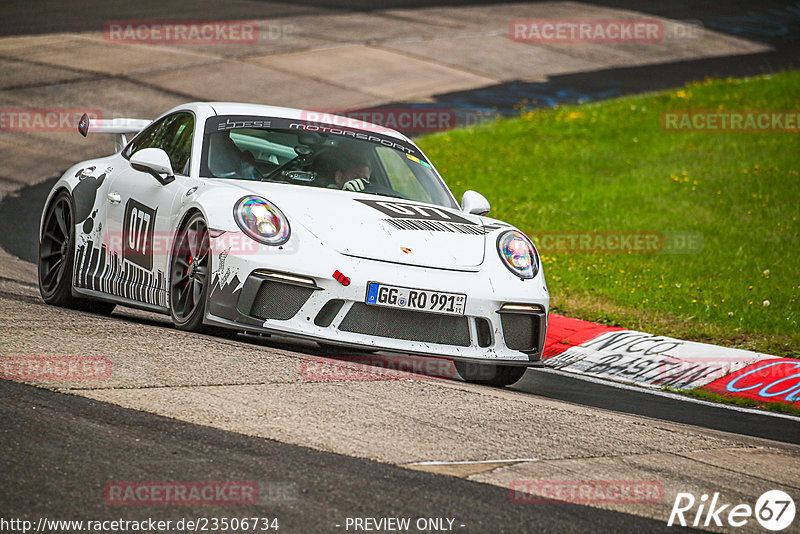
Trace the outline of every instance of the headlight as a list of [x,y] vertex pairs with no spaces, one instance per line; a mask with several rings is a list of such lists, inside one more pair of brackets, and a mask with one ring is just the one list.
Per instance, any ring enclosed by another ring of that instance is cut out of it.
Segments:
[[513,273],[521,278],[526,279],[534,278],[538,272],[539,268],[539,259],[534,245],[523,233],[517,230],[510,230],[500,235],[497,242],[498,253],[505,266]]
[[234,217],[237,224],[244,233],[260,243],[276,246],[285,243],[290,237],[290,227],[288,221],[284,215],[276,206],[265,199],[257,196],[246,196],[238,201],[234,208]]

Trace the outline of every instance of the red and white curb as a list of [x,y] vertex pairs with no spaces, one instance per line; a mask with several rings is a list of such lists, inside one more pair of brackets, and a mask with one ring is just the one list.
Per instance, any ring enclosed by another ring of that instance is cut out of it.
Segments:
[[749,398],[762,402],[780,402],[800,407],[800,360],[729,348],[617,328],[551,314],[543,356],[547,367],[580,375],[659,389],[668,386],[678,389],[701,389],[728,396]]

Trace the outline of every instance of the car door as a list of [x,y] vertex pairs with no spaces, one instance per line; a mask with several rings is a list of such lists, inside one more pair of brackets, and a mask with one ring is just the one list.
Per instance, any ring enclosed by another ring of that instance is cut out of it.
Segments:
[[[189,112],[177,112],[161,119],[140,133],[121,154],[125,160],[120,171],[114,174],[108,187],[107,234],[105,238],[111,258],[116,268],[115,283],[111,284],[110,290],[115,295],[162,309],[168,306],[168,273],[176,214],[176,203],[186,192],[195,122],[194,115]],[[133,168],[129,162],[131,155],[145,148],[160,148],[168,154],[176,179],[165,185],[148,173]]]

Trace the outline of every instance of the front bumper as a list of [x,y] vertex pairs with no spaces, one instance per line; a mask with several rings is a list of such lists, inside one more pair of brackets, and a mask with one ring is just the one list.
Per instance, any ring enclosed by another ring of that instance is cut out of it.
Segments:
[[[336,254],[315,263],[318,267],[288,270],[285,262],[275,262],[275,254],[235,257],[237,273],[248,273],[241,279],[237,276],[223,285],[215,278],[207,308],[205,323],[253,332],[285,335],[351,347],[510,365],[540,366],[546,331],[549,300],[542,273],[532,280],[519,280],[502,267],[492,274],[485,268],[475,272],[455,271],[394,264]],[[392,285],[466,294],[467,299],[464,317],[405,310],[365,304],[368,282],[379,282]],[[350,281],[347,287],[333,277],[334,270],[344,274]]]

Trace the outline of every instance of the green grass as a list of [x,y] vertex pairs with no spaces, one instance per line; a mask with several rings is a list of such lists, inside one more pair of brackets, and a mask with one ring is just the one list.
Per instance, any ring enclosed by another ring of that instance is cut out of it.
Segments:
[[418,141],[458,197],[467,189],[479,190],[493,203],[491,215],[514,224],[532,236],[545,232],[640,231],[699,233],[703,239],[702,251],[692,253],[622,254],[542,254],[554,311],[577,317],[667,335],[800,358],[800,133],[728,133],[666,132],[660,126],[661,111],[687,110],[800,110],[800,71],[748,79],[708,80],[671,91],[524,113],[519,117],[424,137]]

